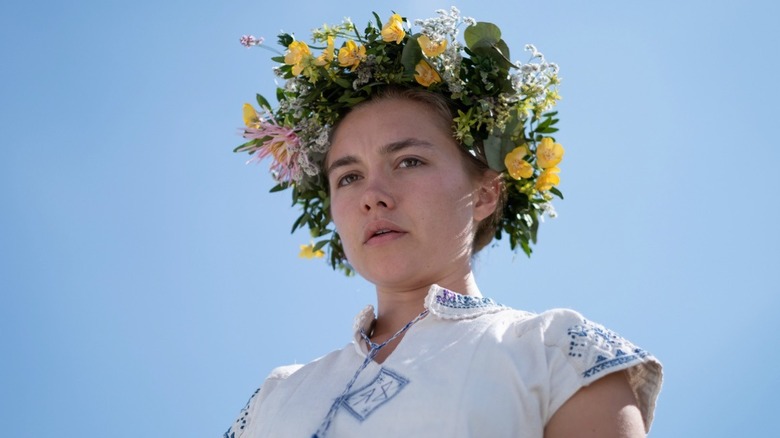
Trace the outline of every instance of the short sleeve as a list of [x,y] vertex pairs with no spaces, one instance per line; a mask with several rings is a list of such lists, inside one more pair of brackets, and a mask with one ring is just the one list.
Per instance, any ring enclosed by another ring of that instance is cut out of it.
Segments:
[[303,366],[301,365],[289,365],[276,368],[268,376],[261,387],[254,392],[229,429],[224,433],[223,438],[244,438],[252,436],[252,429],[257,426],[257,413],[262,403],[279,383],[287,378]]
[[609,374],[620,371],[626,371],[630,387],[632,388],[644,421],[646,432],[650,429],[656,402],[662,383],[662,367],[659,361],[648,352],[601,325],[588,320],[578,313],[570,310],[557,309],[542,314],[545,325],[545,340],[551,377],[550,416],[581,388]]

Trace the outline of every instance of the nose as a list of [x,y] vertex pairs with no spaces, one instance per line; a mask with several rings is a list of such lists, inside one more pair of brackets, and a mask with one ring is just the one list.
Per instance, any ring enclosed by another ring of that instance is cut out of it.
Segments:
[[362,208],[363,212],[369,212],[373,209],[393,209],[395,206],[395,198],[393,193],[391,184],[384,178],[380,177],[373,177],[367,184],[361,200]]

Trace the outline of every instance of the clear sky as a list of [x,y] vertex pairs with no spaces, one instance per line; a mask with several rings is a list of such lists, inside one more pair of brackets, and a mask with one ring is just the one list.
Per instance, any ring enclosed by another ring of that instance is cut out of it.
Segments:
[[[289,208],[289,193],[267,194],[272,182],[264,166],[244,166],[245,157],[230,152],[240,142],[241,106],[259,92],[271,97],[275,86],[267,51],[241,48],[238,37],[249,32],[273,42],[280,29],[307,38],[311,28],[349,16],[362,27],[375,9],[384,19],[394,10],[414,20],[452,3],[436,1],[361,2],[114,1],[40,2],[5,3],[0,18],[0,354],[0,436],[220,437],[266,374],[277,365],[309,361],[349,342],[353,315],[375,298],[368,282],[331,272],[324,262],[298,259],[298,245],[309,241],[307,233],[288,234],[297,212]],[[533,311],[569,306],[606,325],[659,357],[665,363],[665,379],[651,436],[766,436],[776,433],[779,347],[776,334],[780,261],[776,173],[780,160],[775,132],[778,100],[778,3],[770,1],[533,1],[455,2],[464,15],[498,24],[518,60],[524,43],[532,43],[561,66],[560,141],[566,149],[561,176],[565,201],[556,203],[560,217],[543,225],[533,258],[512,254],[503,243],[479,256],[476,269],[483,293],[502,303]]]

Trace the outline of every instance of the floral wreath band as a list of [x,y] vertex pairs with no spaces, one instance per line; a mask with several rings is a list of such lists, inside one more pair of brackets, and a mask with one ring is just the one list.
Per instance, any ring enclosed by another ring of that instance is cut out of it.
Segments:
[[[286,81],[276,92],[278,104],[275,110],[263,96],[257,95],[258,108],[244,104],[242,136],[248,140],[233,151],[251,153],[250,162],[258,162],[270,156],[272,174],[277,183],[271,192],[291,189],[293,205],[298,205],[302,211],[291,230],[308,227],[315,243],[301,246],[301,257],[328,257],[331,267],[352,273],[330,215],[327,182],[321,172],[321,165],[330,146],[330,130],[349,109],[366,100],[379,88],[389,85],[421,88],[441,95],[453,103],[457,113],[452,122],[454,138],[466,149],[503,175],[507,196],[496,232],[496,240],[507,234],[512,251],[520,247],[530,257],[532,243],[536,243],[538,226],[544,215],[557,216],[551,202],[554,196],[563,197],[557,187],[560,182],[558,165],[565,150],[551,135],[556,132],[557,112],[551,111],[558,99],[558,65],[549,62],[532,44],[524,46],[531,58],[525,63],[511,61],[509,49],[496,25],[462,16],[454,6],[449,11],[439,10],[436,17],[415,21],[416,33],[405,17],[393,13],[384,23],[377,14],[361,34],[349,18],[337,25],[326,25],[312,31],[312,46],[283,32],[277,39],[284,52],[265,46],[262,39],[247,34],[240,39],[245,47],[260,46],[275,52],[275,74]],[[458,38],[460,27],[465,27],[462,43]]]

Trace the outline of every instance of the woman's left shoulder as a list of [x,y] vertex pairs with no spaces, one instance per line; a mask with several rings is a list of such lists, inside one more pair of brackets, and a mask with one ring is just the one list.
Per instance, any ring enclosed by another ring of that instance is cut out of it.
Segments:
[[648,351],[636,345],[623,336],[599,323],[592,321],[575,310],[567,309],[552,309],[538,315],[537,320],[546,346],[559,350],[579,373],[587,384],[607,374],[641,364],[651,364],[650,374],[656,374],[660,381],[661,366],[655,357]]
[[578,390],[604,377],[624,370],[644,418],[645,424],[649,429],[662,381],[662,367],[660,362],[649,352],[633,343],[619,334],[571,309],[553,309],[537,314],[525,314],[508,312],[505,317],[513,320],[513,326],[517,339],[536,344],[545,351],[553,392],[552,399],[558,401],[553,404],[561,404]]

